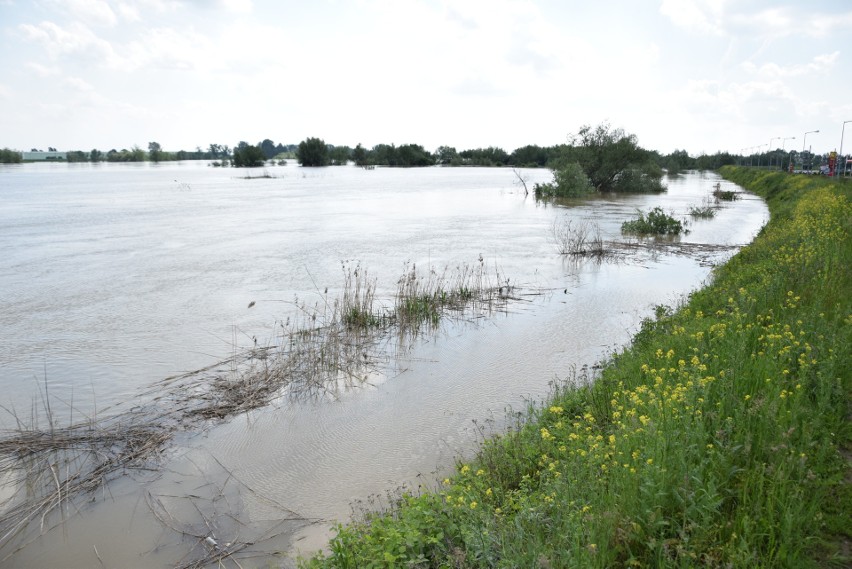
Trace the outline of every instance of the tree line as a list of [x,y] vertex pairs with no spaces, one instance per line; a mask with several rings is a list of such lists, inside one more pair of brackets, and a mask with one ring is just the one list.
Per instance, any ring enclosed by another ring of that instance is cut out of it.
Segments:
[[[642,149],[632,135],[604,124],[596,127],[584,126],[564,144],[549,146],[527,145],[509,152],[497,146],[459,150],[451,146],[440,146],[433,153],[418,144],[378,144],[369,149],[359,143],[354,147],[329,144],[319,138],[308,138],[297,144],[281,144],[267,138],[253,145],[242,140],[233,146],[211,143],[205,148],[197,147],[193,150],[165,151],[158,142],[149,142],[147,150],[135,145],[130,148],[103,150],[74,150],[67,152],[67,162],[157,162],[191,160],[210,160],[213,166],[258,167],[271,160],[296,159],[302,166],[337,166],[352,162],[358,166],[418,167],[435,166],[471,166],[532,168],[545,167],[561,171],[567,179],[571,177],[571,164],[585,164],[584,169],[591,168],[595,147],[602,152],[600,159],[621,164],[627,158],[633,165],[642,164],[640,170],[632,169],[631,174],[647,182],[651,163],[673,174],[692,169],[716,169],[724,165],[748,163],[750,157],[721,153],[692,157],[683,149],[668,154]],[[0,163],[18,163],[23,160],[20,151],[2,148],[0,152]],[[753,157],[754,164],[773,164],[781,164],[782,157],[769,153]],[[607,182],[596,178],[592,180],[593,186],[601,187]],[[820,157],[811,155],[811,159],[817,163]],[[604,177],[613,175],[602,171]]]

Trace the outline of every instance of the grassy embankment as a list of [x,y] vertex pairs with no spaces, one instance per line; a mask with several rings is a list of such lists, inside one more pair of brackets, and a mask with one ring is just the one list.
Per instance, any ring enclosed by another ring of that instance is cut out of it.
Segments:
[[715,272],[714,283],[692,295],[686,305],[643,326],[630,347],[612,358],[594,385],[560,389],[545,406],[530,410],[529,420],[508,434],[485,442],[474,461],[462,465],[435,493],[403,497],[393,510],[339,527],[326,556],[304,562],[310,567],[805,567],[848,566],[852,505],[849,481],[850,427],[849,419],[852,312],[852,188],[827,179],[727,168],[722,174],[767,199],[772,219],[755,241]]

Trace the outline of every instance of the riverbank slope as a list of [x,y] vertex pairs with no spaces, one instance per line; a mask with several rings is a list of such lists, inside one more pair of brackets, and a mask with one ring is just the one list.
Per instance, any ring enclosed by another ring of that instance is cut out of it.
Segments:
[[630,347],[612,357],[591,384],[578,377],[558,388],[549,402],[530,410],[510,433],[485,441],[477,457],[431,493],[402,496],[393,509],[340,527],[326,555],[303,562],[308,567],[803,567],[848,566],[852,499],[849,488],[850,394],[852,351],[852,185],[833,180],[725,167],[722,175],[765,198],[772,218],[754,242],[714,272],[713,282],[673,310],[659,308],[657,320],[646,322]]

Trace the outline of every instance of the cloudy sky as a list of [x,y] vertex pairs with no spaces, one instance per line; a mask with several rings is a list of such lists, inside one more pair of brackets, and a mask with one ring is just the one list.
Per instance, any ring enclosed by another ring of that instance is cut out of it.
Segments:
[[807,145],[817,153],[839,148],[843,121],[852,119],[852,1],[833,0],[0,0],[0,147],[105,150],[159,142],[166,151],[267,139],[286,144],[317,136],[334,145],[419,143],[431,151],[443,144],[464,149],[497,145],[509,151],[527,144],[550,145],[566,142],[582,125],[608,122],[638,136],[640,145],[663,152],[684,148],[691,154],[741,150],[759,145],[800,149],[807,130]]

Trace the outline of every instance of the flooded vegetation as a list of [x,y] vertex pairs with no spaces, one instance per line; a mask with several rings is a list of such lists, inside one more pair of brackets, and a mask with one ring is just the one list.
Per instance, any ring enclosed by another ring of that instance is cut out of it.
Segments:
[[535,405],[505,433],[485,440],[476,457],[463,462],[430,493],[404,492],[384,510],[373,510],[338,528],[328,550],[304,563],[311,568],[358,567],[376,563],[388,566],[529,567],[840,566],[848,562],[850,492],[848,454],[852,302],[844,292],[850,290],[850,252],[852,209],[850,187],[842,182],[728,168],[724,173],[767,196],[774,218],[754,243],[717,270],[714,281],[675,310],[662,308],[644,323],[630,347],[615,353],[594,378],[582,373],[557,386],[544,404]]
[[[513,171],[488,169],[396,171],[349,168],[326,170],[280,169],[272,177],[232,178],[222,169],[175,165],[156,167],[26,165],[27,170],[6,170],[5,242],[29,241],[30,249],[4,249],[11,309],[2,316],[9,347],[0,381],[9,394],[0,449],[3,470],[0,557],[21,566],[94,564],[199,567],[218,562],[262,565],[271,553],[319,549],[334,520],[348,518],[350,504],[404,486],[430,486],[476,445],[483,420],[499,431],[505,423],[504,409],[547,394],[551,380],[605,358],[611,348],[627,341],[655,305],[675,300],[699,285],[710,267],[750,240],[764,220],[765,210],[758,200],[743,200],[705,226],[697,222],[688,239],[621,239],[620,224],[635,209],[659,204],[682,211],[709,193],[717,178],[691,174],[671,183],[667,195],[585,198],[569,203],[537,202],[517,187]],[[530,169],[521,173],[532,182],[548,174]],[[567,225],[561,249],[555,227]],[[77,203],[74,216],[62,212]]]

